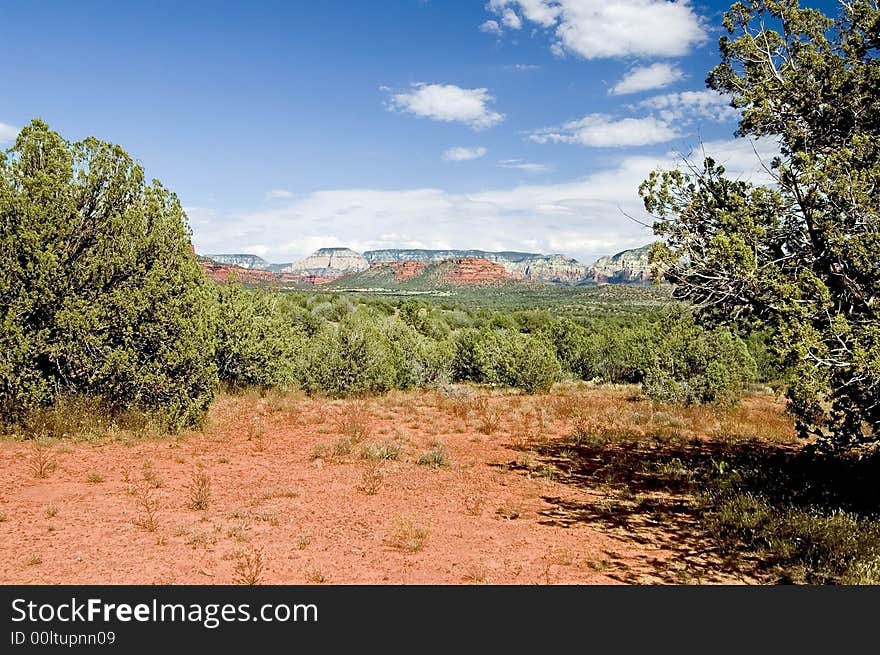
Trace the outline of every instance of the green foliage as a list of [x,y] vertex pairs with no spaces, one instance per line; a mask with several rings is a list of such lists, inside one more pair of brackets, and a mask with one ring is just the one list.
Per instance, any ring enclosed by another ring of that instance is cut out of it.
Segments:
[[708,75],[709,87],[733,96],[733,105],[741,110],[740,136],[769,137],[780,143],[780,156],[769,164],[776,183],[771,189],[727,178],[723,167],[708,159],[689,173],[674,171],[653,174],[640,188],[647,208],[656,215],[655,232],[664,238],[651,254],[657,270],[676,285],[676,296],[697,304],[705,322],[738,324],[770,333],[774,357],[790,372],[788,393],[802,437],[818,436],[820,445],[837,451],[880,439],[880,225],[878,190],[880,186],[880,66],[878,62],[880,11],[874,2],[859,0],[841,5],[842,16],[833,20],[817,10],[800,8],[795,0],[754,0],[733,5],[723,20],[729,35],[720,40],[722,63]]
[[217,378],[213,364],[214,330],[211,294],[191,249],[185,215],[178,199],[157,181],[147,184],[142,169],[118,146],[90,138],[71,145],[37,119],[22,130],[14,146],[0,156],[0,364],[0,421],[19,422],[37,408],[51,405],[58,394],[101,397],[117,411],[136,408],[155,412],[171,429],[199,423],[213,397]]
[[345,316],[337,326],[328,324],[314,337],[308,355],[308,367],[303,382],[308,391],[328,393],[332,395],[379,393],[387,391],[395,387],[398,377],[388,336],[375,316],[365,312],[355,312]]
[[662,337],[657,343],[653,362],[645,373],[645,391],[652,399],[685,404],[698,404],[707,403],[730,404],[736,400],[745,383],[754,379],[756,372],[755,363],[745,343],[725,328],[705,330],[696,325],[689,314],[672,314],[659,322],[658,329]]
[[552,343],[543,335],[523,334],[509,330],[485,327],[462,330],[455,336],[455,352],[452,364],[453,377],[457,380],[516,387],[531,393],[549,390],[553,383],[561,379],[561,368]]
[[216,350],[216,361],[220,380],[232,386],[257,385],[262,386],[291,387],[298,383],[299,367],[304,355],[306,332],[295,324],[295,315],[284,311],[282,296],[261,291],[248,291],[236,284],[217,286],[216,296],[218,316]]

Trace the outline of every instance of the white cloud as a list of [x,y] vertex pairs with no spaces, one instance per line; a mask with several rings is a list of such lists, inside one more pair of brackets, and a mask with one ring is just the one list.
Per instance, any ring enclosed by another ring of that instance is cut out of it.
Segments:
[[16,139],[21,128],[0,122],[0,143],[11,143]]
[[486,88],[466,89],[454,85],[414,83],[410,92],[393,94],[389,102],[389,109],[406,112],[434,120],[449,122],[461,122],[476,130],[487,128],[500,123],[504,118],[503,114],[491,110],[487,105],[494,100]]
[[529,64],[513,64],[504,68],[518,72],[528,72],[533,71],[540,70],[541,67],[539,65]]
[[269,201],[289,199],[295,195],[288,190],[278,189],[267,191],[264,197],[264,201]]
[[651,116],[642,118],[626,118],[616,120],[606,114],[590,114],[581,119],[570,121],[561,125],[537,130],[529,135],[530,140],[539,143],[567,143],[595,147],[629,147],[665,143],[682,135],[668,123]]
[[452,147],[443,152],[442,157],[443,161],[455,162],[471,160],[477,159],[482,157],[487,153],[487,149],[484,147],[476,147],[472,148],[464,147]]
[[608,91],[612,95],[622,95],[640,92],[646,90],[663,88],[677,81],[683,79],[684,75],[678,67],[667,63],[656,63],[648,66],[640,66],[632,69],[615,85]]
[[495,34],[497,35],[502,33],[500,26],[497,21],[491,20],[487,20],[479,26],[480,31],[491,34]]
[[502,11],[502,24],[506,27],[511,29],[518,30],[522,28],[522,22],[519,16],[512,9],[508,8]]
[[551,2],[544,0],[490,0],[487,6],[489,9],[497,13],[501,13],[510,6],[518,6],[521,12],[527,20],[537,23],[543,27],[550,27],[555,24],[560,12],[560,8],[556,2]]
[[695,46],[705,42],[706,36],[702,20],[695,12],[688,0],[669,1],[665,0],[490,0],[486,8],[503,18],[507,12],[516,9],[525,19],[553,32],[555,39],[551,47],[556,55],[568,52],[587,59],[634,56],[684,56]]
[[722,122],[736,120],[739,116],[739,112],[734,108],[730,106],[731,98],[726,95],[710,90],[690,91],[653,96],[638,103],[635,107],[655,109],[663,120],[687,123],[692,123],[695,118],[703,118],[718,122]]
[[[602,255],[642,245],[654,239],[651,231],[628,219],[623,212],[650,224],[637,193],[638,186],[654,168],[670,168],[680,163],[677,153],[671,152],[656,157],[632,156],[620,158],[615,165],[582,178],[553,184],[527,184],[472,193],[454,193],[434,188],[390,190],[380,189],[344,189],[320,191],[299,196],[293,202],[280,206],[264,206],[254,211],[222,214],[208,208],[187,208],[198,252],[241,252],[245,244],[272,244],[264,256],[272,262],[292,261],[321,247],[346,246],[359,250],[400,247],[423,248],[472,248],[565,253],[587,263]],[[703,148],[725,166],[731,176],[769,182],[751,143],[744,139],[704,143]],[[772,142],[759,141],[754,145],[766,162],[778,151]]]
[[499,160],[495,165],[501,168],[518,170],[529,173],[543,173],[549,171],[551,166],[546,165],[548,164],[528,162],[521,159],[508,159],[504,160]]

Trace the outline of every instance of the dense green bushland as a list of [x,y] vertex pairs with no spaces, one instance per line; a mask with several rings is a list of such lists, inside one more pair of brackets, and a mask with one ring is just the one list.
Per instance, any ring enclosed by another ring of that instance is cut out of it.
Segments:
[[146,183],[142,168],[119,147],[92,138],[69,144],[38,119],[22,130],[11,150],[0,154],[0,422],[16,423],[65,396],[95,397],[115,411],[147,410],[170,429],[199,423],[214,395],[217,377],[214,359],[215,307],[210,290],[192,252],[185,215],[177,198],[157,181]]
[[296,386],[309,392],[336,395],[382,392],[448,382],[469,382],[518,388],[530,393],[543,392],[562,379],[574,379],[644,384],[647,393],[658,399],[689,403],[725,403],[733,401],[745,384],[759,378],[755,358],[767,359],[762,340],[746,341],[724,328],[704,329],[696,324],[687,309],[675,307],[623,323],[614,320],[577,322],[568,318],[554,319],[547,311],[497,311],[433,305],[411,299],[402,300],[249,290],[233,285],[217,288],[219,302],[217,364],[221,379],[230,385]]
[[[130,424],[139,412],[168,430],[199,424],[220,383],[229,387],[298,388],[317,395],[372,394],[450,382],[470,382],[543,393],[563,378],[641,384],[652,397],[686,403],[731,402],[746,382],[755,378],[756,364],[746,342],[727,330],[700,328],[683,307],[625,306],[619,293],[604,311],[557,314],[545,305],[478,303],[475,295],[465,304],[316,292],[298,293],[208,283],[192,251],[186,217],[177,198],[158,183],[146,184],[142,169],[120,147],[90,139],[71,145],[40,121],[34,121],[0,159],[0,304],[0,422],[57,426],[63,408],[88,406]],[[763,340],[748,341],[763,360]],[[547,297],[572,298],[548,288]]]

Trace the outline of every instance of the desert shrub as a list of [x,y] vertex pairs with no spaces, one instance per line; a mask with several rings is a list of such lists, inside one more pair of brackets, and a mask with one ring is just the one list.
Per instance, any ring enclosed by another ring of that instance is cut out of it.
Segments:
[[407,299],[401,303],[398,311],[400,319],[407,325],[426,335],[429,327],[429,308],[425,302],[414,299]]
[[236,284],[217,286],[216,294],[218,317],[217,336],[215,356],[220,380],[233,386],[261,385],[286,387],[294,385],[298,378],[298,370],[305,346],[305,333],[291,321],[291,316],[280,307],[280,295],[247,290]]
[[453,377],[458,381],[467,381],[520,388],[530,393],[548,390],[561,376],[561,370],[554,346],[544,334],[524,334],[504,329],[485,328],[461,330],[455,337],[455,351],[452,362]]
[[783,366],[773,354],[769,342],[772,337],[768,332],[762,331],[752,331],[744,340],[748,350],[755,362],[756,368],[756,380],[760,382],[769,382],[779,380],[783,377]]
[[512,377],[511,372],[516,366],[514,344],[514,333],[507,330],[499,330],[486,327],[463,330],[456,335],[455,344],[455,353],[452,366],[454,378],[458,381],[468,381],[491,384],[505,384]]
[[217,381],[213,360],[213,319],[211,294],[192,250],[185,214],[177,197],[156,181],[146,184],[142,167],[118,146],[90,138],[71,144],[38,119],[23,129],[13,147],[0,157],[0,420],[18,423],[33,409],[51,404],[56,394],[99,396],[118,408],[137,407],[155,412],[170,429],[199,423],[212,399]]
[[334,395],[380,393],[396,387],[397,373],[389,340],[378,321],[369,312],[358,312],[344,316],[338,326],[327,325],[311,340],[307,356],[306,369],[303,375],[304,387],[313,392],[322,392]]
[[556,351],[551,342],[542,334],[517,334],[513,341],[515,352],[516,364],[510,368],[508,383],[529,393],[546,392],[561,378],[562,369],[556,355]]
[[639,383],[644,379],[646,371],[652,363],[656,341],[663,335],[642,324],[626,326],[604,324],[594,328],[588,335],[573,368],[583,380],[597,379],[601,381],[616,383]]
[[548,328],[552,322],[552,318],[550,314],[547,310],[521,310],[513,313],[511,317],[519,331],[527,333],[534,333]]
[[544,332],[556,350],[557,359],[566,371],[579,377],[585,377],[582,373],[582,362],[588,338],[588,330],[567,317],[552,322],[546,326]]
[[705,403],[719,403],[726,404],[734,401],[745,384],[754,378],[756,373],[755,363],[745,344],[740,338],[723,328],[705,329],[695,324],[689,313],[675,312],[659,321],[657,327],[662,337],[657,347],[653,364],[646,370],[644,390],[653,399],[686,404]]
[[395,388],[405,389],[421,387],[446,382],[450,379],[452,358],[452,343],[448,340],[435,340],[424,336],[408,325],[394,319],[386,319],[384,325],[396,374]]

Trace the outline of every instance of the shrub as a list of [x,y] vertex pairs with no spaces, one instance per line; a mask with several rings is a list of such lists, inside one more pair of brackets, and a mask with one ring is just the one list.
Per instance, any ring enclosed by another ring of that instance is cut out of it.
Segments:
[[337,327],[328,325],[312,340],[309,350],[307,371],[304,377],[305,386],[311,391],[340,395],[384,392],[395,387],[397,375],[389,342],[378,321],[366,312],[358,312],[344,317]]
[[305,346],[305,332],[292,321],[292,317],[283,311],[279,294],[245,290],[237,284],[219,285],[216,291],[218,319],[216,350],[216,363],[221,381],[234,386],[254,385],[288,387],[297,383],[299,368]]
[[561,368],[554,349],[550,341],[543,334],[526,334],[483,327],[485,328],[463,330],[456,337],[452,368],[454,378],[458,381],[468,381],[521,388],[530,393],[548,390],[561,376]]
[[137,407],[155,412],[170,429],[199,424],[213,397],[217,379],[213,361],[213,318],[211,294],[192,250],[185,214],[177,197],[156,181],[146,184],[141,166],[119,147],[90,137],[79,143],[67,142],[37,119],[22,130],[14,146],[0,158],[0,421],[19,423],[34,409],[51,404],[57,394],[99,396],[118,409]]
[[645,391],[651,398],[685,404],[708,403],[728,404],[736,400],[745,383],[753,379],[756,374],[755,362],[743,341],[726,329],[722,328],[707,330],[696,325],[689,314],[673,313],[658,322],[658,329],[663,336],[653,363],[646,373]]
[[394,388],[402,389],[417,388],[447,382],[450,378],[452,358],[452,347],[450,342],[446,340],[437,341],[425,336],[408,324],[393,318],[383,320],[384,332],[388,339],[389,349],[395,374]]
[[531,334],[527,335],[517,335],[513,342],[517,364],[511,367],[508,383],[529,393],[546,392],[561,378],[562,370],[551,342],[544,336],[540,334]]

